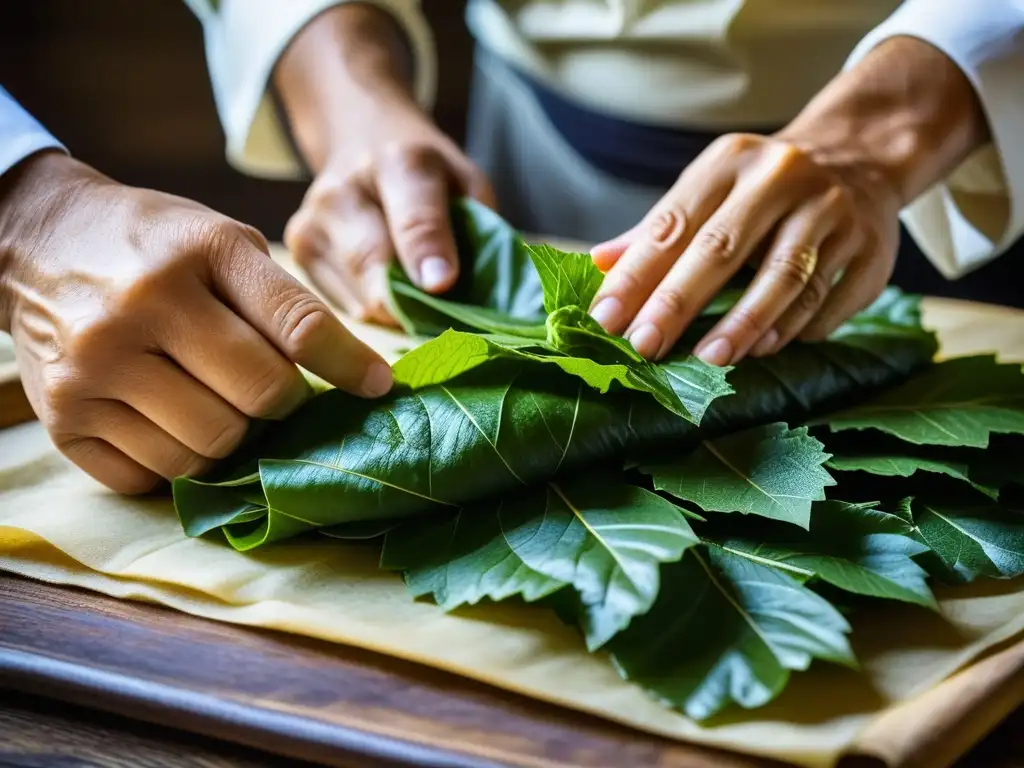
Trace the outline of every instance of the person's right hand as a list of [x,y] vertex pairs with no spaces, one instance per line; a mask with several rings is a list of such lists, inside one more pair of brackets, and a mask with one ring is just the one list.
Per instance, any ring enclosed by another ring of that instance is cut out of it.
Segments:
[[266,242],[258,232],[190,201],[157,192],[126,187],[61,154],[41,152],[0,178],[0,328],[11,332],[27,396],[58,448],[95,479],[121,493],[139,493],[153,488],[161,478],[201,474],[216,459],[227,456],[245,436],[249,417],[279,418],[300,404],[310,391],[296,363],[345,390],[367,397],[382,395],[391,388],[391,370],[378,355],[350,334],[322,302],[270,260]]
[[391,323],[387,299],[387,276],[390,263],[397,258],[415,285],[431,293],[443,292],[455,284],[460,266],[450,222],[449,200],[466,194],[493,208],[494,195],[485,176],[416,104],[403,63],[407,53],[402,33],[388,12],[366,3],[344,3],[319,15],[297,35],[281,58],[275,71],[275,86],[288,116],[294,138],[315,178],[301,206],[285,230],[285,244],[323,292],[357,319]]
[[347,142],[326,161],[285,230],[284,242],[296,260],[325,294],[356,319],[393,324],[388,308],[386,287],[389,264],[397,258],[414,284],[431,293],[444,292],[455,283],[460,268],[450,221],[449,201],[454,196],[469,195],[492,207],[495,203],[489,183],[480,170],[414,105],[394,105],[387,115],[381,115],[362,139]]

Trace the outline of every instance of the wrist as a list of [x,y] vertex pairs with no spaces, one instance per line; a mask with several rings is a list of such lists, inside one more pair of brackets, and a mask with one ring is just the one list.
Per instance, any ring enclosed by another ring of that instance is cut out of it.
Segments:
[[411,52],[403,31],[385,10],[363,3],[347,3],[328,10],[312,21],[291,43],[279,61],[273,76],[274,85],[289,122],[296,145],[313,171],[318,173],[330,158],[344,152],[358,152],[357,148],[371,140],[381,122],[409,114],[422,115],[413,95]]
[[900,37],[886,41],[874,49],[856,66],[834,79],[777,137],[790,142],[823,164],[853,175],[873,187],[886,187],[902,208],[955,169],[969,155],[988,140],[988,126],[973,87],[955,63],[934,47],[916,38]]
[[53,223],[59,220],[80,188],[91,180],[104,178],[98,172],[58,150],[46,150],[29,156],[0,176],[0,330],[11,333],[13,313],[26,264],[32,260],[40,245],[51,236]]

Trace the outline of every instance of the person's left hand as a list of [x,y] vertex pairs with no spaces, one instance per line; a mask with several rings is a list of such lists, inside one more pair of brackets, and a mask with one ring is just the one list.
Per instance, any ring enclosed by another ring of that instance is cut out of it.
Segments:
[[744,263],[760,263],[755,277],[738,303],[695,345],[695,354],[716,366],[734,364],[748,354],[759,356],[774,353],[794,339],[820,340],[879,296],[892,274],[899,238],[898,217],[901,196],[881,175],[795,139],[734,134],[718,139],[682,173],[676,184],[635,228],[593,249],[593,260],[607,275],[590,312],[608,332],[626,335],[640,354],[653,360],[664,356],[696,317]]

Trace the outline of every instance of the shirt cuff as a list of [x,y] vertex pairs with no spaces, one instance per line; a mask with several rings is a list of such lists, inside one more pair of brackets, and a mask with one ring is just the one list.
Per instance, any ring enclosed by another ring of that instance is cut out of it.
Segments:
[[913,36],[939,49],[962,70],[975,89],[990,127],[991,143],[973,153],[953,173],[909,204],[900,215],[907,229],[938,270],[949,279],[959,277],[994,259],[1024,233],[1024,141],[1024,92],[1020,73],[1024,72],[1024,4],[1016,0],[988,0],[984,3],[973,3],[962,0],[906,0],[893,15],[867,35],[856,48],[847,63],[850,68],[882,41],[897,36]]
[[[268,85],[274,66],[293,38],[314,18],[328,9],[353,0],[288,0],[284,2],[258,3],[251,0],[222,0],[217,10],[202,0],[190,0],[190,5],[203,22],[208,64],[218,111],[226,136],[228,161],[237,169],[250,175],[280,179],[293,179],[302,177],[303,166],[297,157],[273,100],[268,93]],[[436,64],[433,38],[416,0],[362,0],[389,12],[406,33],[413,54],[416,75],[415,90],[417,99],[426,109],[432,107],[436,91]]]
[[37,152],[48,149],[55,149],[66,152],[65,147],[59,142],[37,121],[14,100],[6,90],[0,87],[0,176],[26,158]]

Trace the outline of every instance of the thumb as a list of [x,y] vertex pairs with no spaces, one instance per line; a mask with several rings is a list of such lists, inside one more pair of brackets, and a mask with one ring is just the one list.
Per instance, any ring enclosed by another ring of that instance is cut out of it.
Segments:
[[235,243],[230,253],[215,261],[213,276],[215,289],[235,311],[266,338],[291,361],[340,389],[365,397],[376,397],[387,393],[392,385],[392,370],[379,355],[350,332],[321,300],[271,260],[268,253],[255,246],[251,238],[244,238]]

